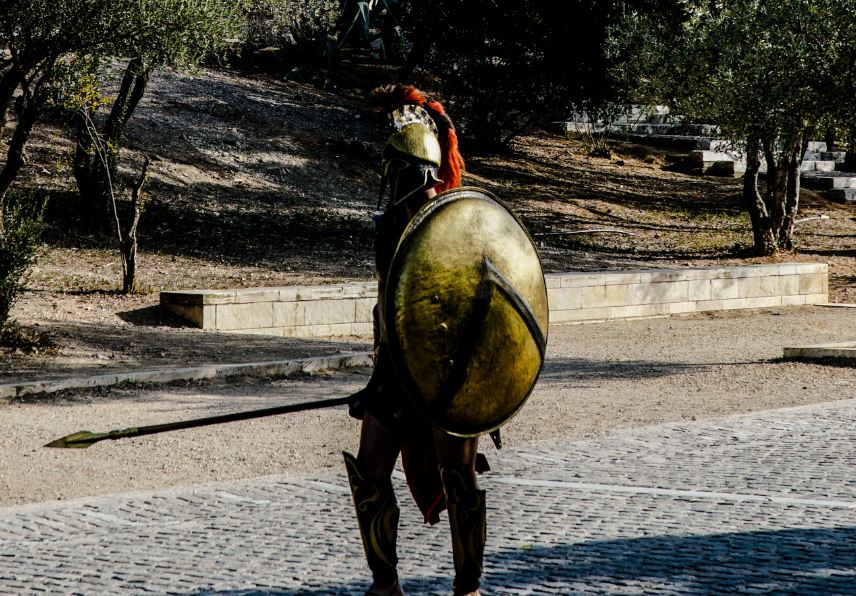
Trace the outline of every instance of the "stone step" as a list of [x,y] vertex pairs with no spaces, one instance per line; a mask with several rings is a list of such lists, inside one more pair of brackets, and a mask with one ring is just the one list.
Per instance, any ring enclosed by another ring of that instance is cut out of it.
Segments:
[[814,141],[810,141],[807,146],[807,152],[827,152],[827,146],[825,142]]
[[711,140],[709,137],[695,135],[671,134],[657,135],[644,135],[631,133],[628,137],[632,141],[640,143],[673,148],[688,151],[703,149],[709,149]]
[[826,191],[826,196],[831,200],[836,202],[852,204],[856,205],[856,188],[841,188],[839,189],[834,189]]
[[843,151],[821,152],[811,152],[807,151],[804,155],[803,160],[822,161],[832,161],[838,163],[844,162],[847,153]]
[[800,170],[802,172],[835,172],[835,161],[824,161],[804,160],[801,165]]
[[802,183],[807,187],[823,190],[842,189],[849,189],[856,188],[856,174],[844,172],[815,173],[809,172],[802,175]]
[[[628,135],[657,137],[678,135],[682,137],[709,137],[719,135],[719,129],[716,125],[702,124],[648,123],[623,123],[617,122],[608,126],[615,133]],[[602,123],[595,123],[580,121],[567,121],[558,123],[559,127],[566,132],[602,132],[608,128]]]

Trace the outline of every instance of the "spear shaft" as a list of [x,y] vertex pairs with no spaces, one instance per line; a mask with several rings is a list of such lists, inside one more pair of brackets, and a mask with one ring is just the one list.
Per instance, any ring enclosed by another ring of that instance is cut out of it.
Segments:
[[95,443],[107,439],[114,440],[166,432],[232,422],[289,413],[334,407],[348,404],[365,389],[359,392],[343,397],[292,404],[262,409],[168,423],[112,430],[105,433],[94,433],[87,431],[80,431],[48,443],[44,447],[63,448],[86,448]]

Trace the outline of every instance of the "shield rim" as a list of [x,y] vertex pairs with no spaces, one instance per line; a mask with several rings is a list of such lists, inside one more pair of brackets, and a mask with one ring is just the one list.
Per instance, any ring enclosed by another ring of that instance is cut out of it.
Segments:
[[[385,307],[385,322],[391,362],[396,375],[410,404],[434,426],[451,435],[466,438],[477,437],[494,431],[509,422],[522,408],[527,401],[537,383],[544,366],[545,358],[541,357],[541,362],[532,382],[515,409],[501,421],[493,425],[487,424],[479,426],[467,425],[458,426],[438,423],[437,418],[426,406],[423,399],[415,399],[414,395],[421,396],[421,391],[411,376],[403,359],[399,334],[395,324],[394,292],[396,285],[387,282],[384,295]],[[475,187],[463,186],[442,192],[420,208],[406,227],[397,246],[388,271],[387,280],[397,280],[403,266],[402,259],[398,256],[404,253],[403,248],[412,242],[412,236],[409,231],[418,226],[436,210],[449,203],[461,199],[463,195],[470,198],[475,194],[479,199],[493,201],[514,218],[527,237],[533,249],[543,276],[543,262],[532,237],[520,218],[506,203],[488,191]],[[548,340],[549,322],[543,332],[545,347]]]

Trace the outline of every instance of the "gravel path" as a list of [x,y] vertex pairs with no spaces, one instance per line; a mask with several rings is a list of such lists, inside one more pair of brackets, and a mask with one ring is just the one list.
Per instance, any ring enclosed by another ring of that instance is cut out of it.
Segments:
[[[542,441],[602,437],[621,429],[631,429],[659,423],[715,418],[738,413],[856,398],[856,373],[852,367],[781,361],[783,346],[856,339],[856,310],[817,307],[758,312],[742,312],[551,327],[547,362],[542,378],[526,407],[503,431],[504,443],[513,448],[531,447]],[[0,436],[0,506],[239,479],[274,474],[295,475],[341,467],[341,449],[355,450],[358,424],[339,408],[98,444],[86,450],[42,449],[44,443],[78,430],[102,431],[275,405],[288,401],[343,396],[365,385],[368,369],[271,381],[244,379],[222,383],[188,384],[157,388],[100,390],[23,400],[2,405],[2,432]],[[489,441],[484,447],[491,457]]]
[[[856,432],[856,399],[832,402],[701,421],[672,423],[616,432],[600,439],[543,441],[537,446],[507,448],[492,456],[493,469],[480,480],[488,495],[488,539],[485,556],[484,593],[501,595],[614,594],[856,594],[856,486],[852,478]],[[359,596],[369,584],[345,473],[341,468],[292,477],[278,475],[206,485],[0,508],[0,591],[12,594],[117,594],[150,592],[161,594]],[[452,572],[448,525],[444,516],[436,527],[423,526],[398,470],[392,479],[402,507],[399,537],[399,571],[409,594],[449,594]]]

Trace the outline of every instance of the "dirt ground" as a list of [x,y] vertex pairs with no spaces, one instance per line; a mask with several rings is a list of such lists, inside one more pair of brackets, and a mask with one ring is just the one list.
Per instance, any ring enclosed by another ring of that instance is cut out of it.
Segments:
[[[140,266],[144,293],[120,296],[121,266],[114,242],[90,234],[80,220],[70,169],[70,130],[60,122],[48,123],[35,131],[18,189],[47,188],[51,195],[44,251],[12,315],[30,335],[40,334],[43,340],[0,348],[0,380],[211,361],[234,362],[322,350],[351,349],[366,338],[319,343],[215,336],[190,328],[156,308],[160,290],[296,285],[370,279],[373,275],[372,222],[379,180],[378,153],[386,131],[363,107],[365,89],[353,87],[325,90],[310,85],[222,69],[202,69],[190,74],[165,71],[156,76],[128,131],[128,147],[123,154],[123,172],[130,177],[137,172],[144,156],[152,158],[148,205],[140,225]],[[829,202],[808,190],[803,190],[801,217],[829,216],[799,224],[798,252],[769,259],[744,258],[751,239],[748,219],[738,206],[739,180],[685,175],[667,167],[682,157],[671,151],[630,144],[619,145],[613,158],[591,158],[579,142],[545,130],[520,138],[506,154],[480,154],[462,143],[468,169],[464,182],[490,190],[512,205],[533,232],[548,272],[649,267],[682,267],[777,261],[829,262],[831,301],[856,303],[856,208]],[[606,226],[632,232],[634,236],[609,234],[566,236],[563,231]]]
[[[527,447],[542,441],[574,441],[659,423],[716,419],[745,412],[856,398],[856,376],[852,367],[781,360],[782,346],[832,341],[843,332],[856,337],[856,310],[839,308],[803,307],[773,310],[701,314],[679,317],[551,327],[546,366],[532,395],[519,414],[502,430],[504,449]],[[46,449],[41,445],[76,431],[106,432],[110,429],[167,422],[295,402],[344,396],[366,385],[369,369],[352,370],[286,379],[244,379],[227,382],[182,383],[169,386],[102,389],[30,397],[1,404],[3,425],[0,435],[0,506],[224,481],[272,474],[305,475],[328,469],[343,471],[341,450],[356,450],[359,424],[341,407],[116,441],[102,441],[87,449]],[[489,460],[494,449],[486,438],[481,445]]]

